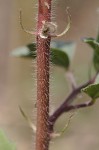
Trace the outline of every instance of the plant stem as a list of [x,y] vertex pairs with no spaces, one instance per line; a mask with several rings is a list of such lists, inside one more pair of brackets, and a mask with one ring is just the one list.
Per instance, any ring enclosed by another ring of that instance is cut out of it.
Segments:
[[59,107],[60,108],[57,108],[53,114],[49,117],[50,127],[50,132],[53,132],[53,128],[55,123],[57,120],[63,113],[68,112],[74,109],[77,109],[90,106],[93,105],[93,101],[90,101],[86,103],[74,105],[71,105],[71,104],[74,100],[76,96],[80,93],[81,93],[81,89],[89,85],[90,84],[94,83],[94,82],[96,78],[98,73],[96,73],[94,77],[85,83],[73,90],[64,101]]
[[38,0],[38,5],[39,3],[38,10],[38,14],[37,31],[38,35],[37,36],[37,125],[36,142],[36,150],[48,150],[49,146],[50,137],[49,132],[49,70],[50,68],[49,64],[50,50],[50,45],[51,37],[44,38],[40,37],[39,33],[40,33],[42,29],[43,23],[42,21],[49,22],[51,21],[51,0]]

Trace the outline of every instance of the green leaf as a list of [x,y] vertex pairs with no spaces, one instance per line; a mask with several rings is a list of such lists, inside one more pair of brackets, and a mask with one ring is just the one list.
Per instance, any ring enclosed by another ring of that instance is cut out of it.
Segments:
[[99,73],[98,73],[95,79],[94,84],[99,84]]
[[99,98],[99,84],[92,84],[82,89],[82,91],[88,95],[94,100],[98,98]]
[[93,38],[84,38],[83,41],[89,45],[90,47],[91,45],[91,49],[92,47],[94,51],[96,48],[95,39]]
[[99,42],[99,30],[98,28],[98,32],[97,36],[96,41]]
[[73,42],[68,42],[58,41],[55,41],[51,42],[51,47],[53,48],[60,49],[66,53],[68,55],[70,62],[73,60],[75,52],[76,44]]
[[98,98],[99,98],[99,73],[98,73],[95,79],[94,84],[92,84],[82,89],[82,91],[88,95],[94,100]]
[[7,138],[3,131],[0,129],[0,150],[16,150],[15,145],[7,139]]
[[66,53],[62,51],[59,49],[51,48],[51,62],[56,65],[63,67],[66,69],[68,69],[69,65],[69,59]]
[[96,71],[99,71],[99,44],[98,40],[99,42],[99,38],[98,35],[96,40],[92,38],[85,38],[84,41],[85,42],[89,44],[93,49],[94,50],[93,57],[93,61],[94,67]]
[[99,71],[99,55],[96,51],[96,53],[94,53],[93,60],[94,67],[97,72]]

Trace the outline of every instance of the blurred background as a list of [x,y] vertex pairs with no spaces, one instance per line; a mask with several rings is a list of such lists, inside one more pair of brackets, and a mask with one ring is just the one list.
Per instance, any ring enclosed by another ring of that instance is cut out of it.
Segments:
[[[36,90],[35,82],[35,66],[32,59],[17,58],[10,56],[11,51],[18,47],[23,46],[27,44],[35,41],[35,37],[32,36],[25,33],[22,30],[19,23],[19,11],[21,7],[23,14],[22,18],[24,26],[30,30],[35,30],[37,13],[37,0],[0,0],[0,126],[5,132],[8,137],[16,144],[17,150],[31,150],[34,142],[33,134],[28,124],[21,114],[18,107],[20,105],[32,120],[35,120],[33,116],[36,108],[34,107],[35,101]],[[53,1],[53,19],[58,25],[58,30],[59,34],[63,30],[66,25],[66,7],[69,6],[72,19],[72,23],[70,31],[63,37],[53,40],[72,41],[76,43],[76,50],[72,65],[72,69],[74,73],[77,83],[80,84],[88,79],[88,71],[87,71],[90,61],[91,61],[92,51],[86,44],[82,42],[82,37],[96,37],[98,29],[99,23],[99,0],[57,0]],[[52,141],[50,147],[51,150],[79,150],[99,150],[99,119],[98,115],[99,111],[99,104],[98,99],[94,106],[77,111],[64,135]],[[51,77],[52,75],[51,84],[51,107],[52,111],[59,106],[68,94],[68,89],[67,82],[65,76],[65,71],[61,68],[57,67],[53,67],[51,71]],[[63,128],[66,123],[68,119],[69,114],[64,114],[56,123],[55,130],[59,131]],[[90,99],[85,95],[83,95],[83,98],[78,99],[81,101]]]

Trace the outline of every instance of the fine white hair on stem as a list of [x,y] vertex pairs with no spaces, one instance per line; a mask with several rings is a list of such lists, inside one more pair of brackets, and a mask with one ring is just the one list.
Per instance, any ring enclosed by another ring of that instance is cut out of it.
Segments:
[[44,3],[47,8],[49,9],[50,8],[49,4],[45,1]]
[[44,21],[46,20],[42,21],[42,28],[40,32],[40,37],[43,38],[47,38],[48,36],[53,37],[60,37],[64,35],[69,31],[71,23],[71,15],[70,15],[68,10],[69,8],[68,6],[66,10],[68,17],[68,23],[65,29],[62,33],[58,34],[56,34],[57,29],[57,25],[55,23],[51,22],[48,22]]
[[[69,8],[68,6],[66,10],[68,17],[68,23],[65,29],[62,33],[58,34],[56,34],[57,29],[57,25],[55,23],[51,22],[47,22],[43,21],[42,24],[42,29],[40,33],[39,33],[41,38],[47,38],[48,36],[55,37],[60,37],[64,35],[69,31],[71,23],[71,16],[68,10]],[[38,33],[31,31],[30,31],[25,28],[24,27],[22,21],[22,12],[20,8],[20,14],[19,18],[21,27],[24,31],[25,32],[32,35],[37,35]]]

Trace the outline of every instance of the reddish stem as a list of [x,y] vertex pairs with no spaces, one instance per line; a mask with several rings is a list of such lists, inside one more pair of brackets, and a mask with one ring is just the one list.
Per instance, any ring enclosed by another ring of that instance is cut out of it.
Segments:
[[[49,132],[49,97],[49,66],[50,48],[50,42],[51,38],[49,37],[45,39],[41,38],[40,35],[37,35],[37,125],[36,142],[36,150],[48,150],[49,146],[50,137]],[[40,33],[42,29],[43,23],[42,25],[42,21],[49,22],[51,21],[51,0],[38,0],[39,5],[38,10],[38,17],[37,28],[37,32]]]

